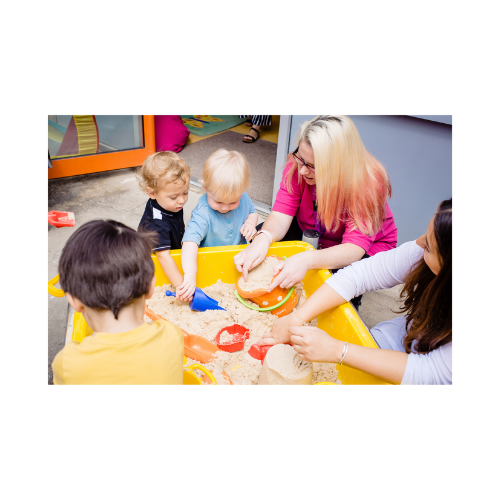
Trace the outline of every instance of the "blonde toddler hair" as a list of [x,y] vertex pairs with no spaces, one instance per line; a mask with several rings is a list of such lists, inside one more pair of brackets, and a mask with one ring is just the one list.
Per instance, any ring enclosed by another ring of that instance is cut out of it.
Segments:
[[229,151],[225,149],[219,149],[211,154],[204,164],[202,175],[202,186],[208,191],[220,202],[230,202],[238,199],[249,186],[249,167],[246,159],[243,154],[236,151]]
[[138,180],[140,189],[146,193],[151,192],[156,192],[161,189],[167,184],[176,182],[180,179],[185,182],[190,180],[190,169],[182,158],[174,152],[166,151],[162,151],[153,154],[146,158],[142,166],[135,172]]

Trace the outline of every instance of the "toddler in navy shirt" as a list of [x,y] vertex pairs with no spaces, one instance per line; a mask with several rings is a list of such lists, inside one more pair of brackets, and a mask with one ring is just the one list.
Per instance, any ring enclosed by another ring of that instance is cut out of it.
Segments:
[[183,283],[183,277],[169,251],[180,248],[185,229],[183,218],[183,207],[188,199],[190,180],[190,169],[180,156],[172,152],[166,151],[155,153],[147,158],[137,173],[140,187],[150,198],[147,203],[137,231],[151,231],[156,233],[156,243],[153,249],[164,272],[169,280],[175,288]]

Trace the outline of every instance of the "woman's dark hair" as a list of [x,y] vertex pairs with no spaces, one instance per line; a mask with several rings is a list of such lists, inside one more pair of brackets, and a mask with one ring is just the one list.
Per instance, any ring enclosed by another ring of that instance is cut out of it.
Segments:
[[407,278],[401,296],[406,296],[402,310],[407,313],[406,327],[407,335],[403,340],[403,344],[407,353],[411,353],[411,344],[416,340],[414,350],[419,353],[427,353],[441,346],[446,344],[452,340],[452,200],[448,199],[439,205],[434,221],[434,231],[441,268],[437,275],[432,272],[423,259],[419,263],[410,273]]
[[99,310],[111,310],[116,320],[121,309],[136,299],[148,293],[154,273],[154,265],[151,257],[152,235],[144,232],[139,233],[123,224],[112,220],[95,220],[82,225],[68,240],[62,252],[59,262],[60,283],[63,290],[79,300],[87,307]]

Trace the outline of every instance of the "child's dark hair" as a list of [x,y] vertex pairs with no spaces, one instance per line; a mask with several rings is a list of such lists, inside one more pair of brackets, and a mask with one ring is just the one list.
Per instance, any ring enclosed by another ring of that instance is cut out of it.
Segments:
[[95,220],[82,225],[68,240],[62,252],[59,262],[60,283],[63,290],[79,300],[87,307],[99,310],[111,310],[116,320],[121,309],[136,299],[148,293],[154,273],[154,266],[151,256],[152,241],[151,234],[142,232],[140,233],[119,222],[111,220]]

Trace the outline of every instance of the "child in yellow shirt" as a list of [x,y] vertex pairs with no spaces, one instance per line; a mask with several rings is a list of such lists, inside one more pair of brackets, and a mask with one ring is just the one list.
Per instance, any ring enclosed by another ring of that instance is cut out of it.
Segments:
[[62,252],[59,263],[60,284],[73,308],[82,314],[94,333],[80,342],[71,341],[57,354],[52,364],[54,385],[75,384],[183,384],[183,335],[178,327],[167,321],[144,322],[145,301],[153,295],[155,286],[154,265],[150,255],[154,240],[151,233],[139,233],[121,223],[110,220],[98,220],[85,223],[69,238]]

